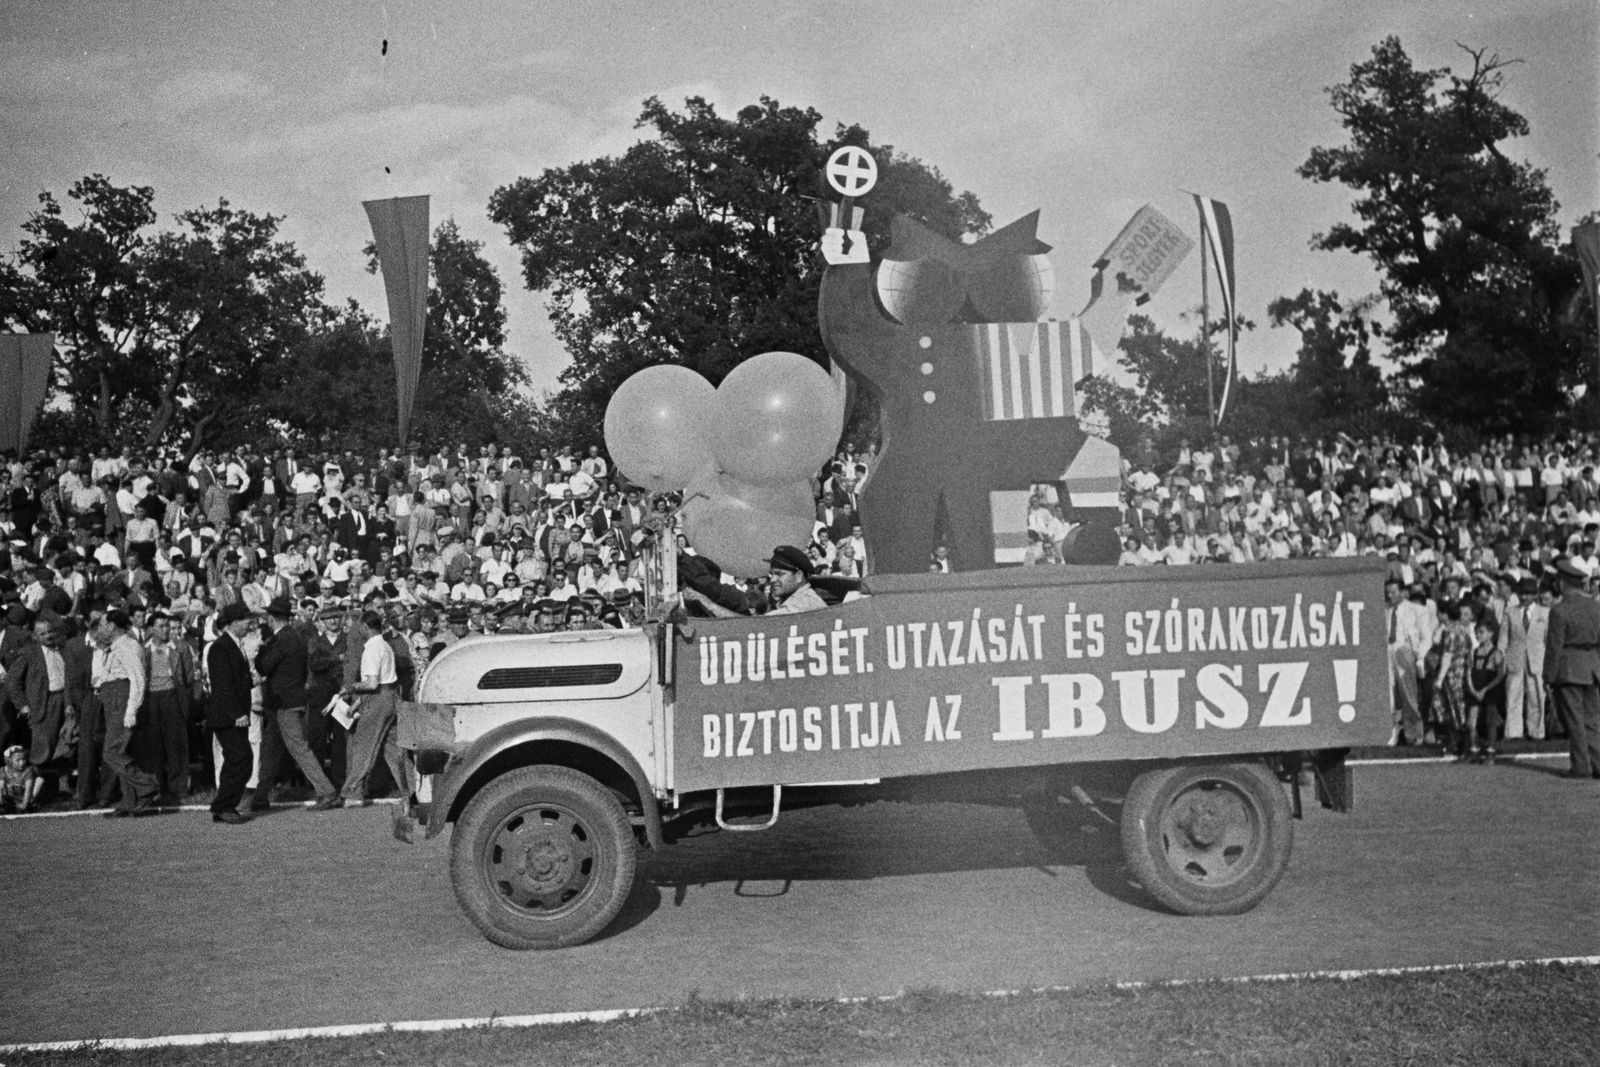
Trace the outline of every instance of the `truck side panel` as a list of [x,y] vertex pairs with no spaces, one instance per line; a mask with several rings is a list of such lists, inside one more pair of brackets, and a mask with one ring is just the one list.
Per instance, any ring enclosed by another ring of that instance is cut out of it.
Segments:
[[1090,760],[1130,760],[1330,748],[1383,743],[1392,727],[1381,561],[1329,560],[1258,565],[1169,568],[1036,568],[968,575],[901,576],[881,582],[874,596],[807,615],[694,621],[677,643],[673,786],[680,791],[747,785],[853,780]]

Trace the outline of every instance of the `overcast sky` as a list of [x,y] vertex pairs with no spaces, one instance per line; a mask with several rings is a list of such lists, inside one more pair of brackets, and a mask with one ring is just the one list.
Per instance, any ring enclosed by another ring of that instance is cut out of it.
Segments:
[[[640,136],[632,125],[648,95],[679,108],[687,95],[705,95],[727,116],[764,94],[850,124],[940,168],[957,188],[974,191],[999,225],[1037,206],[1057,275],[1056,316],[1074,313],[1087,293],[1089,263],[1136,208],[1150,201],[1195,235],[1195,213],[1178,188],[1200,191],[1230,204],[1235,221],[1240,309],[1261,327],[1240,342],[1244,371],[1284,367],[1294,356],[1293,331],[1265,329],[1266,303],[1307,285],[1356,296],[1376,289],[1375,275],[1351,255],[1309,251],[1309,236],[1345,216],[1350,193],[1294,176],[1310,147],[1343,139],[1324,92],[1392,32],[1421,67],[1470,63],[1456,42],[1517,58],[1505,97],[1534,127],[1510,152],[1548,169],[1565,228],[1597,203],[1600,20],[1594,0],[1333,0],[924,3],[828,0],[805,3],[599,3],[205,0],[0,0],[0,248],[14,249],[19,225],[45,188],[61,196],[76,177],[100,171],[119,184],[152,184],[162,217],[225,197],[240,207],[287,216],[283,229],[325,278],[330,299],[352,297],[386,318],[381,283],[363,271],[364,197],[431,193],[434,221],[453,215],[467,235],[482,240],[507,285],[511,350],[527,358],[536,386],[552,387],[565,358],[546,324],[541,297],[523,289],[515,253],[485,215],[489,194],[516,177],[623,150]],[[1168,329],[1190,329],[1177,316],[1199,302],[1197,253],[1149,308]]]

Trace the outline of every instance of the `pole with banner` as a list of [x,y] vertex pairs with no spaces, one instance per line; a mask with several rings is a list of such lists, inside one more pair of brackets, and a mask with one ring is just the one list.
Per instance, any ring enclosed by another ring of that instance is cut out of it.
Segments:
[[11,450],[21,456],[26,446],[31,430],[48,394],[55,339],[54,333],[0,333],[0,450]]
[[1202,318],[1200,334],[1200,349],[1205,364],[1208,392],[1208,422],[1213,434],[1217,425],[1213,371],[1209,350],[1209,322],[1208,237],[1204,215],[1200,219],[1201,229],[1201,256],[1200,260],[1202,296],[1201,309]]
[[429,196],[423,195],[363,202],[373,231],[377,256],[383,277],[390,314],[391,338],[396,371],[399,443],[402,449],[407,448],[410,423],[420,372],[426,317],[429,258]]
[[[1590,299],[1597,323],[1597,354],[1600,354],[1600,221],[1591,220],[1574,227],[1572,234],[1572,243],[1580,261],[1587,293]],[[1600,387],[1600,378],[1597,378],[1597,387]]]

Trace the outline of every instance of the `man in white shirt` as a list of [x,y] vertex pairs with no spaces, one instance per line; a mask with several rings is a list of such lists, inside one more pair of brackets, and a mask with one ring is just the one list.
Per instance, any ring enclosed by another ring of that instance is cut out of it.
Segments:
[[341,793],[346,802],[367,804],[367,780],[381,755],[400,791],[403,810],[411,793],[408,762],[395,737],[399,687],[399,679],[394,651],[386,638],[386,620],[380,611],[368,610],[362,613],[361,622],[371,634],[361,649],[360,681],[346,687],[342,695],[346,700],[361,695],[348,753],[348,774]]
[[1506,651],[1507,693],[1506,738],[1524,737],[1537,740],[1545,737],[1545,649],[1553,594],[1530,576],[1519,581],[1518,603],[1510,606],[1507,612],[1508,637]]
[[478,582],[474,575],[469,574],[451,588],[450,600],[454,603],[481,603],[488,599],[484,589]]
[[1194,563],[1194,552],[1184,532],[1179,531],[1173,534],[1171,542],[1161,552],[1161,558],[1167,565],[1188,565]]
[[296,521],[298,522],[303,518],[305,511],[315,503],[321,488],[321,480],[317,474],[308,467],[300,467],[293,475],[290,481],[289,490],[294,496]]
[[1394,727],[1389,744],[1398,745],[1403,733],[1406,744],[1417,745],[1423,742],[1424,734],[1419,705],[1419,667],[1430,643],[1421,616],[1425,609],[1406,598],[1404,585],[1392,578],[1385,583],[1385,621],[1393,682]]
[[129,633],[131,621],[127,613],[118,607],[107,611],[94,629],[91,680],[95,695],[102,707],[105,732],[103,763],[121,783],[122,798],[119,804],[106,813],[107,817],[138,816],[153,812],[158,791],[157,779],[135,764],[128,749],[138,722],[138,713],[145,700],[146,674],[143,648]]

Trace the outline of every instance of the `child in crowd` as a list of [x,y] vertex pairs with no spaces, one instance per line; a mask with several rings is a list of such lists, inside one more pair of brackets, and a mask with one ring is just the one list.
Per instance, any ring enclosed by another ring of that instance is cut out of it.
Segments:
[[0,811],[7,814],[28,812],[33,808],[42,785],[36,769],[27,763],[24,749],[19,745],[12,745],[4,752],[4,766],[0,783]]
[[[1467,710],[1466,743],[1471,746],[1471,758],[1474,763],[1495,762],[1497,734],[1502,730],[1506,672],[1503,653],[1495,646],[1495,624],[1486,617],[1475,625],[1476,646],[1471,654],[1470,667],[1466,681]],[[1479,725],[1481,721],[1483,730],[1483,743],[1479,745]]]

